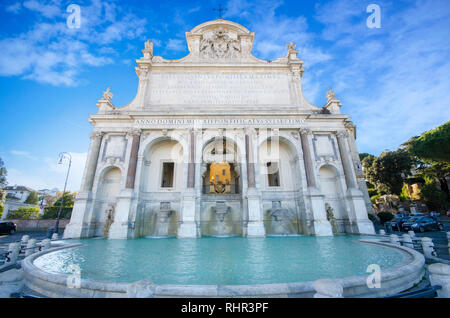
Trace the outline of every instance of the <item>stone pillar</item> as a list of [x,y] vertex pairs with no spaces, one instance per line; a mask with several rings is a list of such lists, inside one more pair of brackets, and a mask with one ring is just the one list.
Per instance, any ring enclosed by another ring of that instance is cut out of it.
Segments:
[[356,234],[375,234],[375,230],[372,222],[368,218],[368,213],[363,193],[358,187],[354,167],[352,162],[350,149],[347,142],[348,132],[347,130],[341,130],[336,133],[339,151],[344,172],[347,188],[347,193],[346,197],[351,213],[353,220],[349,220],[352,225],[352,231]]
[[128,166],[127,176],[126,183],[126,188],[129,189],[134,189],[134,187],[136,172],[137,165],[138,155],[140,140],[140,132],[141,131],[137,130],[131,132],[132,138],[132,143],[129,163]]
[[92,190],[93,183],[94,181],[95,173],[97,166],[100,149],[103,136],[103,132],[95,131],[90,135],[91,142],[85,169],[82,187],[81,188],[83,192],[88,192]]
[[441,263],[435,263],[428,266],[428,269],[430,273],[429,278],[432,286],[441,286],[441,289],[437,291],[438,298],[450,298],[450,265],[445,264]]
[[311,133],[310,129],[304,128],[300,130],[301,144],[302,146],[304,163],[305,165],[305,169],[308,187],[317,187],[313,165],[311,152],[310,150],[308,136],[312,134]]
[[399,245],[400,246],[401,244],[399,238],[396,234],[392,234],[388,237],[390,237],[390,243],[395,245]]
[[36,244],[36,239],[30,239],[27,244],[26,247],[25,253],[25,257],[26,257],[34,253],[35,252]]
[[247,179],[248,183],[247,194],[248,221],[247,226],[247,237],[264,237],[266,233],[263,221],[263,217],[261,205],[261,194],[256,187],[255,176],[255,169],[254,148],[253,141],[256,137],[256,132],[252,129],[247,129],[245,136],[245,144],[247,167]]
[[379,231],[379,235],[386,235],[386,234],[385,230],[381,229]]
[[10,243],[9,245],[8,252],[9,252],[8,256],[9,260],[8,260],[4,263],[8,265],[14,264],[16,263],[20,253],[21,247],[20,243]]
[[195,134],[193,130],[191,130],[189,134],[190,134],[190,151],[188,167],[188,174],[187,187],[190,188],[194,188],[195,186],[195,145],[196,147],[195,140]]
[[117,203],[115,212],[114,221],[109,229],[108,238],[111,239],[125,239],[132,235],[132,224],[130,221],[130,214],[135,198],[135,194],[134,187],[136,172],[140,140],[141,130],[139,129],[130,129],[126,135],[131,136],[132,142],[130,151],[128,155],[128,167],[125,188],[121,190]]
[[89,230],[90,226],[89,224],[90,220],[86,220],[88,214],[91,208],[92,202],[92,189],[95,177],[95,173],[97,168],[100,150],[104,133],[99,131],[94,130],[90,136],[91,141],[81,186],[81,190],[77,195],[74,205],[70,222],[66,227],[63,234],[64,238],[77,238],[88,237],[92,235]]
[[195,159],[196,133],[193,129],[189,132],[190,140],[189,157],[187,179],[187,187],[182,196],[181,206],[180,221],[177,233],[177,238],[194,238],[198,237],[199,233],[197,229],[196,217],[196,201],[195,178]]
[[342,130],[344,131],[339,131],[336,135],[337,137],[340,155],[344,171],[347,188],[352,189],[357,189],[358,187],[356,181],[356,175],[355,175],[351,159],[351,154],[347,146],[347,141],[346,139],[348,135],[348,131]]
[[402,236],[402,242],[404,246],[408,247],[413,249],[414,247],[414,245],[412,239],[410,235],[406,233],[405,232]]
[[324,197],[317,185],[314,167],[309,143],[312,136],[311,130],[307,128],[304,128],[299,131],[300,135],[306,174],[308,189],[308,195],[310,200],[313,219],[311,224],[313,228],[309,229],[310,233],[319,236],[333,236],[332,227],[330,223],[327,219],[325,207]]
[[421,240],[423,252],[426,258],[431,258],[435,256],[434,245],[431,238],[427,237],[422,237]]

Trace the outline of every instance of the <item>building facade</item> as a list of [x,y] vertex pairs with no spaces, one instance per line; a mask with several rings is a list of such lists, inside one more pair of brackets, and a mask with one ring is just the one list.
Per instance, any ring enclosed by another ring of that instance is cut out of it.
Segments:
[[272,61],[261,60],[251,54],[254,34],[239,24],[221,19],[201,24],[185,34],[190,54],[178,60],[169,60],[153,55],[153,44],[147,41],[136,68],[139,81],[137,96],[129,105],[118,108],[111,103],[112,94],[108,88],[97,104],[99,113],[89,117],[94,128],[81,188],[77,196],[70,223],[66,228],[64,236],[68,238],[103,236],[114,239],[153,236],[175,236],[182,238],[237,235],[251,237],[298,234],[327,236],[339,233],[374,233],[374,228],[368,217],[371,207],[355,142],[356,131],[348,115],[340,114],[341,103],[330,89],[326,95],[327,103],[322,107],[314,106],[304,98],[302,90],[303,61],[299,59],[295,44],[288,43],[286,56]]

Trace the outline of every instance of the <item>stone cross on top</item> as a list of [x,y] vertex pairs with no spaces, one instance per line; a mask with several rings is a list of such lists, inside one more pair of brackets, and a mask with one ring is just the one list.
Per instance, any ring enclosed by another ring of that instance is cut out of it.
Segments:
[[216,10],[216,8],[213,9],[213,11],[218,11],[219,15],[218,19],[222,19],[223,15],[223,13],[227,11],[227,10],[222,7],[220,3],[219,6]]

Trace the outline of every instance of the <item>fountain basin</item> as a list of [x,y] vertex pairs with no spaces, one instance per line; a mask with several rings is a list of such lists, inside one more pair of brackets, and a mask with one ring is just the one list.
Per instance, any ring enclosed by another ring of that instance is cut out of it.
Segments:
[[[361,237],[340,236],[332,238],[305,237],[262,238],[248,239],[240,237],[224,239],[206,238],[191,240],[168,239],[164,240],[139,239],[133,240],[80,240],[84,245],[71,244],[66,247],[33,254],[24,260],[23,265],[27,287],[50,297],[127,297],[127,288],[130,283],[139,280],[149,280],[155,283],[154,297],[312,297],[314,293],[312,281],[321,278],[330,278],[342,281],[345,297],[370,297],[396,293],[411,287],[423,277],[424,256],[411,249],[374,241],[364,243],[357,240]],[[366,286],[367,266],[374,263],[379,264],[382,270],[382,288],[374,290]],[[67,288],[68,268],[69,264],[78,264],[81,269],[81,288]],[[97,255],[103,250],[103,255]]]

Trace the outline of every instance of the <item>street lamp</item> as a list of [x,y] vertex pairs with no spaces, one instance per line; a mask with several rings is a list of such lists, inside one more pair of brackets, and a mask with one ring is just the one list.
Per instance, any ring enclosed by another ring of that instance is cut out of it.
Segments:
[[68,158],[69,160],[69,164],[65,181],[64,189],[62,194],[61,201],[57,216],[55,228],[55,233],[58,233],[59,221],[60,216],[62,209],[63,204],[64,196],[66,189],[67,183],[71,165],[72,159],[70,153],[64,152],[62,154],[61,152],[59,156],[60,158],[58,164],[62,164],[62,160],[65,158]]

